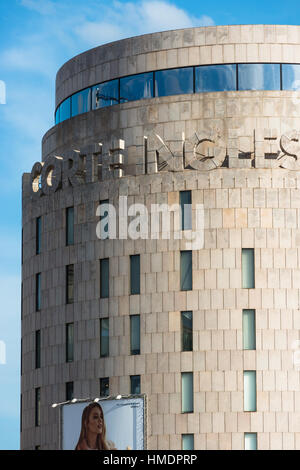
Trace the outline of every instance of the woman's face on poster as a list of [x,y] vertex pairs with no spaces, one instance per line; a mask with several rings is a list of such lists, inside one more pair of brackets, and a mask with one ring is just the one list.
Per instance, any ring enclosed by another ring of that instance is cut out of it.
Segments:
[[103,430],[103,414],[101,410],[97,407],[93,408],[89,416],[89,418],[87,426],[88,431],[92,433],[101,434]]

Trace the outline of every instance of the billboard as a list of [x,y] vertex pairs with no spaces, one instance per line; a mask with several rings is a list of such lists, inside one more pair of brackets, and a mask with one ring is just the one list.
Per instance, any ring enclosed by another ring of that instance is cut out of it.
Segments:
[[145,417],[145,396],[129,396],[131,397],[121,398],[96,399],[96,401],[79,401],[75,403],[70,403],[64,404],[61,408],[61,450],[92,450],[96,449],[121,450],[141,450],[146,448]]

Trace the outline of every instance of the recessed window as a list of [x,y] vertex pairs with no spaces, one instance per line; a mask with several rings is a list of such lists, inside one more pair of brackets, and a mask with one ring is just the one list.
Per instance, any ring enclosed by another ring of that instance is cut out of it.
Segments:
[[109,395],[109,378],[107,377],[100,379],[100,396],[103,397],[108,397]]
[[255,314],[255,310],[251,309],[244,309],[243,312],[243,349],[246,350],[255,350],[256,348],[256,337]]
[[131,315],[130,318],[130,351],[131,355],[136,355],[140,354],[140,315]]
[[194,434],[182,434],[182,450],[194,450]]
[[130,292],[132,295],[136,294],[140,294],[140,255],[131,255],[130,258]]
[[245,288],[254,288],[255,286],[255,280],[254,253],[254,249],[250,248],[246,248],[242,249],[242,287]]
[[114,80],[110,81],[97,85],[92,88],[92,109],[96,109],[105,107],[120,103],[119,102],[119,79]]
[[70,207],[66,209],[66,244],[67,246],[75,244],[74,243],[74,207]]
[[195,67],[195,92],[210,92],[227,91],[231,91],[236,90],[236,64],[225,65],[214,65]]
[[109,318],[102,318],[104,319],[100,319],[100,357],[105,357],[109,356]]
[[74,301],[74,266],[73,264],[71,265],[66,266],[66,303],[69,304],[73,303]]
[[35,365],[36,369],[41,367],[41,331],[39,330],[38,329],[35,333]]
[[36,311],[39,311],[41,308],[41,273],[37,273],[36,276]]
[[83,113],[87,112],[91,110],[91,90],[88,88],[72,95],[71,100],[71,107],[72,117],[77,115]]
[[146,73],[125,77],[120,79],[120,102],[122,103],[134,100],[138,100],[153,97],[153,72],[148,72],[150,73]]
[[36,218],[36,254],[40,254],[41,252],[41,237],[42,221],[41,217],[37,217],[39,218]]
[[191,191],[180,191],[180,197],[181,219],[181,229],[184,230],[191,230],[192,228],[192,202]]
[[280,64],[251,64],[238,64],[238,90],[280,90]]
[[244,371],[244,411],[256,411],[256,371]]
[[67,382],[66,385],[66,401],[71,401],[74,397],[74,383],[72,382]]
[[60,122],[60,106],[59,106],[56,111],[55,114],[55,125],[59,124]]
[[140,379],[140,375],[133,375],[135,376],[130,376],[130,393],[133,395],[137,395],[141,393]]
[[182,402],[182,413],[192,413],[193,411],[193,373],[191,372],[183,372],[185,373],[181,373],[181,380]]
[[155,95],[159,97],[160,96],[164,96],[182,94],[193,93],[193,67],[182,68],[165,70],[155,72]]
[[66,326],[66,362],[70,362],[74,361],[74,323],[68,323]]
[[292,90],[296,91],[300,89],[300,65],[298,64],[282,64],[282,89],[285,90]]
[[183,311],[185,312],[181,312],[181,350],[184,351],[192,351],[193,349],[193,315],[192,311]]
[[105,258],[100,260],[100,297],[103,298],[108,298],[109,296],[109,258]]
[[245,450],[257,450],[257,433],[244,433],[244,446]]
[[71,117],[71,98],[69,97],[61,103],[59,111],[59,115],[60,121],[61,122]]
[[192,251],[181,251],[180,254],[180,287],[182,291],[191,290],[192,290]]
[[41,390],[40,388],[36,388],[35,391],[35,427],[40,426],[40,418],[41,400]]

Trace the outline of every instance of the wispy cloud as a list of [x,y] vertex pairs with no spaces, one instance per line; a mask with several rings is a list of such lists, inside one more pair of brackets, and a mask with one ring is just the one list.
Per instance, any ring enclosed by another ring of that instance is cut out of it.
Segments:
[[206,26],[214,24],[213,19],[208,16],[204,15],[197,17],[190,15],[184,10],[171,3],[155,0],[145,0],[137,3],[129,2],[122,3],[115,1],[111,6],[106,7],[104,17],[101,21],[87,20],[78,25],[75,30],[77,34],[83,41],[87,42],[92,46],[126,37],[153,32],[197,26]]
[[47,15],[55,13],[55,4],[49,0],[21,0],[21,5],[29,9],[37,12],[43,15]]

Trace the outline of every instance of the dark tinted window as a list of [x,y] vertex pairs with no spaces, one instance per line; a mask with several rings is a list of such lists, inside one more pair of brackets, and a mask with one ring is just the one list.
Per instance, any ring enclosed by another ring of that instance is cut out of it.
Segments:
[[92,109],[96,109],[104,107],[113,105],[119,103],[119,80],[118,79],[96,85],[92,89]]
[[35,366],[36,368],[40,368],[41,366],[41,334],[40,330],[38,330],[36,331],[35,342]]
[[130,376],[131,391],[130,392],[131,394],[136,395],[141,393],[140,382],[140,376],[138,375],[134,375],[136,376]]
[[126,77],[120,79],[120,101],[121,103],[129,101],[136,100],[153,97],[153,73],[151,72],[149,73],[141,74],[133,76]]
[[74,383],[72,382],[67,382],[66,385],[66,400],[69,401],[73,399],[75,397],[73,396],[74,390]]
[[193,349],[193,327],[192,312],[190,311],[184,311],[186,312],[181,312],[181,335],[182,351],[192,351]]
[[66,266],[66,303],[69,304],[74,302],[74,265],[70,265]]
[[42,229],[41,221],[42,223],[41,217],[38,217],[36,220],[36,254],[40,254],[41,252],[41,227]]
[[180,275],[181,279],[181,290],[185,291],[186,290],[192,290],[192,251],[181,251],[180,254],[180,267],[181,271]]
[[35,426],[40,426],[40,414],[41,402],[40,404],[41,398],[41,392],[40,388],[36,388],[35,391]]
[[140,255],[131,255],[130,258],[130,292],[132,295],[136,294],[140,294]]
[[100,320],[100,357],[107,357],[109,354],[109,318],[105,318]]
[[58,124],[60,121],[60,106],[59,106],[56,111],[55,116],[55,124]]
[[180,196],[181,218],[181,229],[184,230],[191,230],[192,228],[192,206],[191,195],[191,191],[180,191]]
[[156,96],[164,96],[180,94],[193,93],[193,67],[188,68],[174,69],[155,72],[155,92]]
[[59,110],[60,116],[60,122],[61,122],[71,117],[71,98],[67,98],[60,106],[60,112]]
[[70,207],[66,209],[66,245],[73,245],[74,243],[74,207]]
[[238,90],[280,90],[280,64],[238,64]]
[[300,65],[282,64],[282,89],[285,90],[300,90]]
[[41,308],[41,273],[37,273],[39,274],[36,274],[36,311],[39,311]]
[[236,65],[215,65],[213,66],[203,66],[195,68],[195,91],[198,92],[231,91],[232,90],[236,90]]
[[66,362],[72,362],[74,359],[74,324],[72,323],[70,323],[66,325]]
[[106,258],[100,260],[100,296],[101,298],[105,298],[109,297],[109,260],[110,259]]
[[100,395],[101,397],[105,397],[109,396],[109,378],[107,377],[105,378],[101,378],[100,381]]
[[131,355],[136,355],[140,354],[140,315],[133,315],[131,316],[130,317],[130,351]]
[[74,94],[71,98],[71,108],[72,116],[76,116],[76,115],[90,111],[91,107],[91,89],[89,88]]

